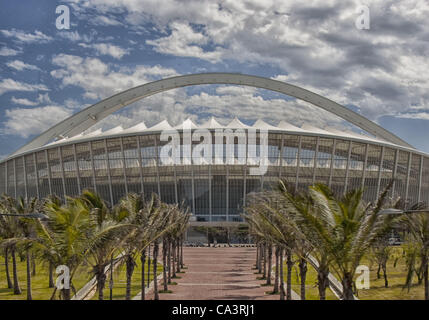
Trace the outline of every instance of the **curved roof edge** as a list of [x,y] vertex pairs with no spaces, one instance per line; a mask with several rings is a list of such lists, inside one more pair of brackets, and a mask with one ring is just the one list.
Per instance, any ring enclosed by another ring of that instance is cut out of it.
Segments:
[[250,75],[231,73],[203,73],[178,76],[164,79],[144,84],[121,92],[90,106],[55,125],[41,134],[9,156],[8,158],[13,157],[33,149],[37,149],[59,137],[66,137],[71,138],[81,133],[109,115],[136,101],[157,93],[181,87],[205,84],[226,84],[243,85],[270,90],[288,95],[307,102],[313,105],[336,115],[370,133],[377,137],[398,145],[414,149],[414,147],[387,130],[355,112],[333,101],[307,90],[284,82],[262,77]]

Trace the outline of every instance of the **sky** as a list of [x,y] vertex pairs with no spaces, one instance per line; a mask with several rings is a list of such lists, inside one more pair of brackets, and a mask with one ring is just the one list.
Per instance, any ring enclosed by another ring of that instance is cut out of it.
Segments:
[[[379,124],[421,150],[429,153],[428,127],[429,123],[429,2],[422,0],[391,1],[387,0],[361,1],[337,0],[309,1],[231,0],[220,1],[210,0],[67,0],[63,1],[43,0],[0,1],[0,158],[4,157],[52,126],[82,109],[123,90],[156,80],[178,75],[208,72],[235,72],[266,77],[298,85],[335,101]],[[143,121],[148,127],[166,118],[173,126],[188,118],[200,124],[213,115],[224,125],[235,117],[249,124],[260,118],[275,126],[281,119],[296,125],[307,123],[320,128],[331,127],[359,131],[341,119],[308,103],[262,89],[225,85],[203,85],[171,90],[138,101],[94,125],[88,130],[107,129],[121,125],[126,128]],[[56,7],[65,4],[70,10],[70,29],[58,29]],[[369,9],[369,29],[356,28],[356,20],[360,20],[362,4]]]

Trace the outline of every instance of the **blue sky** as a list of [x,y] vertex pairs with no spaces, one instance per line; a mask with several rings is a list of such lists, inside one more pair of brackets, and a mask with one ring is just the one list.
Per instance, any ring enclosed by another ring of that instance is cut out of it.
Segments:
[[[355,27],[360,1],[230,1],[194,0],[182,1],[112,0],[56,1],[40,0],[14,1],[0,0],[0,157],[4,157],[57,122],[90,105],[117,92],[151,81],[176,75],[203,72],[237,72],[269,77],[304,87],[344,105],[378,123],[423,151],[429,152],[428,126],[429,122],[429,4],[425,1],[366,1],[370,11],[370,30],[360,30]],[[106,129],[120,125],[127,127],[143,121],[149,126],[166,119],[173,125],[189,117],[199,124],[212,115],[225,123],[236,116],[249,124],[259,118],[275,125],[282,119],[298,125],[306,123],[321,127],[332,126],[342,128],[349,127],[344,121],[306,103],[263,90],[232,86],[197,86],[165,92],[140,101],[105,119],[89,130]],[[57,30],[55,8],[61,4],[70,7],[70,30]]]

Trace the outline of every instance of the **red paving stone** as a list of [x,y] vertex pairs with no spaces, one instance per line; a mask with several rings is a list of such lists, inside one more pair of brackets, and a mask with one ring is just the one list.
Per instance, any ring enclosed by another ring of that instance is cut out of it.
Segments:
[[[200,248],[186,247],[184,250],[184,262],[187,269],[184,269],[185,273],[177,274],[182,278],[171,280],[178,283],[175,285],[170,285],[169,288],[174,293],[164,294],[160,294],[160,300],[189,300],[238,299],[279,300],[278,295],[268,295],[264,292],[272,290],[272,287],[261,287],[264,281],[255,279],[259,276],[254,268],[256,248],[218,248],[208,247]],[[154,298],[149,295],[149,299]]]

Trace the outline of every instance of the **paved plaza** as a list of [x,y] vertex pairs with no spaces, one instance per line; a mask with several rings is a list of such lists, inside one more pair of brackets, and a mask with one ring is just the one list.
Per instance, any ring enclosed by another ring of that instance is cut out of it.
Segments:
[[160,294],[160,299],[162,300],[231,299],[250,299],[279,300],[278,295],[268,295],[264,292],[272,290],[272,287],[261,286],[265,280],[257,280],[258,275],[254,268],[256,253],[256,248],[220,248],[206,247],[202,248],[186,247],[184,250],[185,273],[177,274],[182,278],[171,280],[178,283],[175,285],[170,285],[169,288],[174,293],[164,294]]

